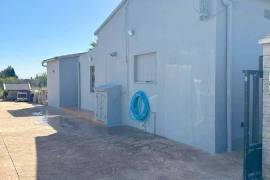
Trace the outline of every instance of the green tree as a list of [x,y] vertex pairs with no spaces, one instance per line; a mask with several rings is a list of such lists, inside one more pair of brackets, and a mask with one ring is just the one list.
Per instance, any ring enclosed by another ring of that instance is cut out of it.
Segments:
[[88,50],[90,50],[94,49],[97,45],[97,42],[96,41],[92,41],[90,45],[90,49]]
[[7,68],[1,71],[0,72],[0,78],[7,78],[11,77],[18,78],[18,77],[15,72],[14,68],[12,66],[8,66]]
[[39,88],[46,87],[47,85],[47,74],[45,71],[44,73],[38,74],[33,78],[34,77],[29,78],[31,79],[29,80],[32,87],[41,87]]

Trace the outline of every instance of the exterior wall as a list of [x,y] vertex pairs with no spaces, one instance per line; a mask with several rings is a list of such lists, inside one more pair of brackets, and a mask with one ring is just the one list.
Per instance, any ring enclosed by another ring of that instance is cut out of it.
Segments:
[[[122,116],[121,121],[127,118],[128,107],[129,105],[127,104],[128,100],[127,78],[128,78],[127,74],[126,49],[127,51],[126,40],[126,30],[125,26],[126,22],[125,17],[126,16],[125,11],[125,6],[118,11],[118,12],[98,34],[98,44],[94,51],[93,58],[94,56],[93,62],[96,66],[96,85],[97,87],[107,83],[121,85],[122,87],[122,108]],[[110,54],[117,51],[117,56],[113,58]]]
[[217,14],[216,17],[216,52],[215,75],[215,122],[216,120],[215,127],[215,132],[216,136],[215,138],[216,148],[216,152],[225,152],[227,149],[227,117],[226,113],[227,103],[227,85],[226,78],[227,74],[226,69],[226,32],[227,27],[226,26],[227,15],[225,6],[221,1],[217,1],[216,8],[215,12],[212,14]]
[[266,180],[270,179],[270,92],[269,84],[270,78],[269,80],[270,70],[270,38],[267,43],[263,45],[264,53],[263,52],[264,58],[264,79],[263,84],[264,82],[263,104],[263,169],[264,179]]
[[9,100],[13,100],[14,102],[17,98],[17,91],[8,91],[8,94],[7,99]]
[[57,109],[60,105],[60,98],[59,81],[60,77],[59,68],[59,61],[49,61],[47,65],[47,72],[48,80],[47,84],[48,92],[48,105],[53,107],[57,107]]
[[[128,7],[123,7],[103,29],[98,33],[98,46],[96,49],[97,80],[97,84],[113,83],[122,85],[123,89],[122,123],[133,127],[142,128],[142,124],[132,121],[129,117],[128,110],[130,98],[136,90],[144,90],[150,98],[150,102],[152,111],[150,119],[146,126],[146,130],[168,138],[194,146],[209,152],[216,152],[215,141],[216,132],[215,129],[215,71],[216,49],[216,18],[214,17],[206,21],[199,21],[199,14],[194,9],[193,2],[188,0],[180,1],[174,0],[170,1],[160,0],[157,4],[156,0],[142,1],[144,0],[129,1]],[[134,82],[134,56],[152,52],[156,53],[157,61],[157,83],[138,83]],[[134,36],[127,37],[127,30],[134,30],[135,34]],[[111,52],[117,52],[117,57],[110,57]],[[126,56],[127,54],[129,67],[127,69]],[[211,8],[215,8],[215,4],[211,4]],[[179,11],[180,7],[184,7]]]
[[244,94],[243,75],[241,71],[249,69],[259,69],[259,57],[261,53],[260,45],[257,43],[259,39],[263,37],[269,33],[270,25],[270,19],[264,18],[264,9],[270,9],[270,2],[266,0],[238,0],[233,3],[233,9],[232,32],[233,36],[232,39],[233,43],[232,47],[233,51],[232,64],[232,126],[232,138],[233,149],[238,149],[242,147],[243,141],[243,129],[241,126],[241,122],[243,122],[244,110]]
[[30,100],[30,98],[31,92],[26,90],[19,90],[21,91],[13,90],[9,90],[8,92],[7,90],[7,95],[6,99],[8,100],[12,100],[13,101],[17,100],[17,96],[18,92],[22,92],[27,93],[28,100]]
[[60,73],[59,77],[60,81],[60,106],[63,107],[77,107],[78,105],[78,58],[80,57],[74,57],[70,58],[59,58],[60,68]]
[[[150,98],[151,110],[151,116],[146,126],[146,131],[155,133],[183,143],[189,144],[209,152],[226,152],[227,144],[226,96],[226,9],[221,0],[210,0],[210,17],[205,21],[199,21],[199,16],[193,1],[187,0],[180,1],[150,0],[146,1],[140,0],[129,0],[98,33],[98,44],[93,53],[93,62],[96,67],[96,86],[108,83],[120,84],[123,88],[122,97],[122,124],[144,129],[142,124],[132,121],[129,117],[129,106],[130,98],[136,90],[144,90]],[[243,131],[241,124],[243,120],[243,94],[242,71],[246,69],[258,69],[258,58],[260,54],[259,48],[256,41],[267,32],[270,20],[263,18],[264,9],[269,7],[270,3],[264,0],[239,0],[233,2],[232,35],[233,33],[232,52],[232,122],[231,129],[233,150],[242,147]],[[137,55],[147,54],[155,52],[157,64],[157,81],[153,83],[134,83],[134,60]],[[82,103],[85,108],[94,109],[93,101]],[[135,33],[132,37],[126,33],[131,29]],[[246,12],[252,12],[252,16],[246,16]],[[88,94],[89,100],[96,97]],[[118,56],[110,56],[116,52]]]
[[85,110],[92,111],[94,111],[95,107],[95,93],[91,92],[90,89],[90,66],[95,64],[93,63],[95,62],[91,61],[91,57],[93,56],[93,51],[91,51],[81,56],[79,60],[80,64],[80,79],[81,89],[80,87],[81,95],[81,108]]

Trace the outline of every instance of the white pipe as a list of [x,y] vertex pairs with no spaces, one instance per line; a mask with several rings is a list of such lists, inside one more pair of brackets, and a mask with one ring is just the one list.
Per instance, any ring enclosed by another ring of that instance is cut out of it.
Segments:
[[78,105],[77,104],[78,109],[81,109],[81,65],[79,60],[77,64],[78,78],[78,85],[77,83],[78,87],[78,96],[77,99],[78,97],[77,101]]
[[129,42],[128,27],[129,29],[128,24],[128,18],[129,10],[128,12],[129,4],[129,0],[126,1],[125,12],[125,27],[124,29],[125,33],[124,31],[125,39],[126,53],[126,57],[127,73],[127,94],[126,92],[127,96],[129,102],[130,99],[130,71],[129,54]]
[[226,92],[227,100],[227,108],[226,106],[227,112],[227,150],[228,152],[232,151],[232,126],[231,128],[232,122],[232,92],[231,94],[232,86],[232,79],[231,75],[232,71],[232,27],[232,8],[233,4],[232,0],[222,0],[223,4],[225,5],[227,10],[226,25],[226,71],[227,85],[226,83],[227,89],[227,94]]

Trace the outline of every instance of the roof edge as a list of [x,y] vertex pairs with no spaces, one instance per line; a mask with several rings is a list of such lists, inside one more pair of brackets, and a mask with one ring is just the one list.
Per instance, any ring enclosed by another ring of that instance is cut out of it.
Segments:
[[270,35],[268,36],[267,36],[264,38],[260,40],[259,39],[259,44],[270,44]]
[[57,56],[53,58],[43,60],[42,63],[42,64],[53,61],[59,60],[59,58],[66,58],[77,57],[82,55],[88,52],[83,52],[81,53],[69,54],[67,55]]
[[94,33],[94,35],[98,35],[100,31],[105,27],[103,26],[106,26],[114,16],[125,4],[128,0],[122,0],[120,3],[111,13],[99,27]]

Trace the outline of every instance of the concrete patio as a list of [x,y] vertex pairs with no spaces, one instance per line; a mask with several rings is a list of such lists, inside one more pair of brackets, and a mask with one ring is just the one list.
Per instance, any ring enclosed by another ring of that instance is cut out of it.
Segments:
[[65,112],[42,106],[35,106],[24,103],[0,102],[0,180],[30,180],[34,179],[43,180],[135,180],[175,180],[179,179],[212,180],[240,180],[242,176],[242,162],[241,157],[237,154],[211,155],[182,144],[176,143],[160,137],[151,135],[128,127],[108,128],[103,127],[67,114]]

